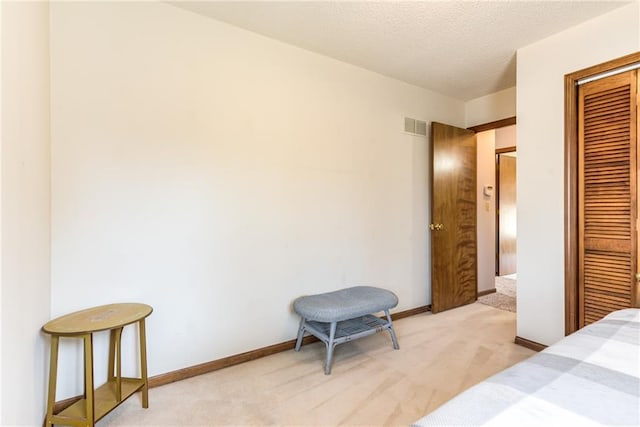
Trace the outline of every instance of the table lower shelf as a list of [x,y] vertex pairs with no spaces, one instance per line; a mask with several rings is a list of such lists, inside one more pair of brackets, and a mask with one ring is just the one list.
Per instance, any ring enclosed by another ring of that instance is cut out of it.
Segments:
[[[144,380],[137,378],[121,378],[121,401],[116,400],[116,384],[115,380],[111,380],[99,387],[94,391],[94,400],[95,404],[94,411],[94,421],[97,421],[103,417],[133,394],[141,389],[145,385]],[[83,398],[59,413],[53,416],[54,423],[62,423],[73,420],[87,420],[86,403],[86,399]]]

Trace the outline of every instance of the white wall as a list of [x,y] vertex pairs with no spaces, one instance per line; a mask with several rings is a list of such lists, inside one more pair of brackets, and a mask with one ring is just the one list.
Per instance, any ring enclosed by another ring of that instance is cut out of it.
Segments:
[[563,226],[564,174],[564,75],[568,73],[607,61],[639,50],[639,4],[636,2],[518,50],[517,80],[518,198],[518,254],[517,335],[544,344],[552,344],[564,335],[564,230]]
[[513,87],[468,101],[465,105],[466,127],[470,127],[512,117],[516,115],[516,88]]
[[[399,294],[399,311],[430,303],[428,232],[428,140],[402,133],[403,116],[465,126],[464,103],[223,24],[162,3],[56,3],[51,4],[52,108],[52,315],[116,301],[142,301],[156,309],[148,321],[149,373],[154,375],[295,338],[297,320],[290,307],[294,297],[364,283],[384,286]],[[61,397],[78,394],[79,347],[68,343],[61,355]]]
[[517,146],[517,136],[516,132],[517,128],[517,125],[508,126],[496,129],[495,142],[495,149],[505,148]]
[[0,6],[1,14],[1,85],[2,89],[0,158],[1,162],[1,237],[0,241],[2,344],[1,384],[2,396],[0,418],[0,425],[41,425],[44,413],[48,352],[48,344],[39,329],[50,318],[50,197],[49,176],[50,172],[48,2],[1,2]]
[[[478,250],[478,292],[495,289],[495,173],[495,130],[477,133],[477,228]],[[484,195],[483,190],[485,185],[491,186],[493,190],[490,196]]]

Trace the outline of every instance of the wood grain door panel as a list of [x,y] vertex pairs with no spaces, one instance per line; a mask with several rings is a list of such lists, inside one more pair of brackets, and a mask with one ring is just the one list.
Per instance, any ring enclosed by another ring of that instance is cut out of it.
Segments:
[[579,167],[578,178],[579,285],[578,306],[579,328],[592,323],[614,310],[631,307],[633,289],[637,267],[637,193],[636,70],[581,85],[579,91],[578,108],[580,119],[578,133],[579,137],[578,152]]
[[432,182],[431,216],[432,224],[442,224],[442,230],[431,230],[432,264],[431,268],[432,290],[432,309],[434,313],[474,302],[477,298],[477,276],[476,191],[476,141],[474,132],[435,122],[431,126]]

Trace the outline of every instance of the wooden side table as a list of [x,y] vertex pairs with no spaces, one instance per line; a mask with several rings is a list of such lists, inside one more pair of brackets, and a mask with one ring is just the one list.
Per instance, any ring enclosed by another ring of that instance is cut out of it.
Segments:
[[[137,391],[142,391],[142,408],[148,408],[148,389],[145,320],[153,311],[152,307],[144,304],[132,303],[120,303],[91,308],[66,315],[50,321],[43,326],[43,331],[51,336],[50,368],[46,419],[45,426],[52,426],[58,424],[76,426],[91,426]],[[54,414],[57,374],[59,340],[61,336],[84,339],[84,380],[85,388],[83,398],[57,414]],[[141,378],[122,378],[121,373],[121,335],[124,327],[135,323],[139,324]],[[94,390],[93,369],[93,332],[110,330],[107,383]]]

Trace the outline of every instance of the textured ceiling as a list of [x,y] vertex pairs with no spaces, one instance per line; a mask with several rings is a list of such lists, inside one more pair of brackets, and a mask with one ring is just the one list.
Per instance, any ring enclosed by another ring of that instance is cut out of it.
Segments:
[[332,1],[222,1],[187,1],[171,2],[177,6],[276,39],[419,86],[463,100],[471,99],[514,86],[516,78],[516,49],[629,3],[629,1],[477,1],[378,1],[374,2]]

